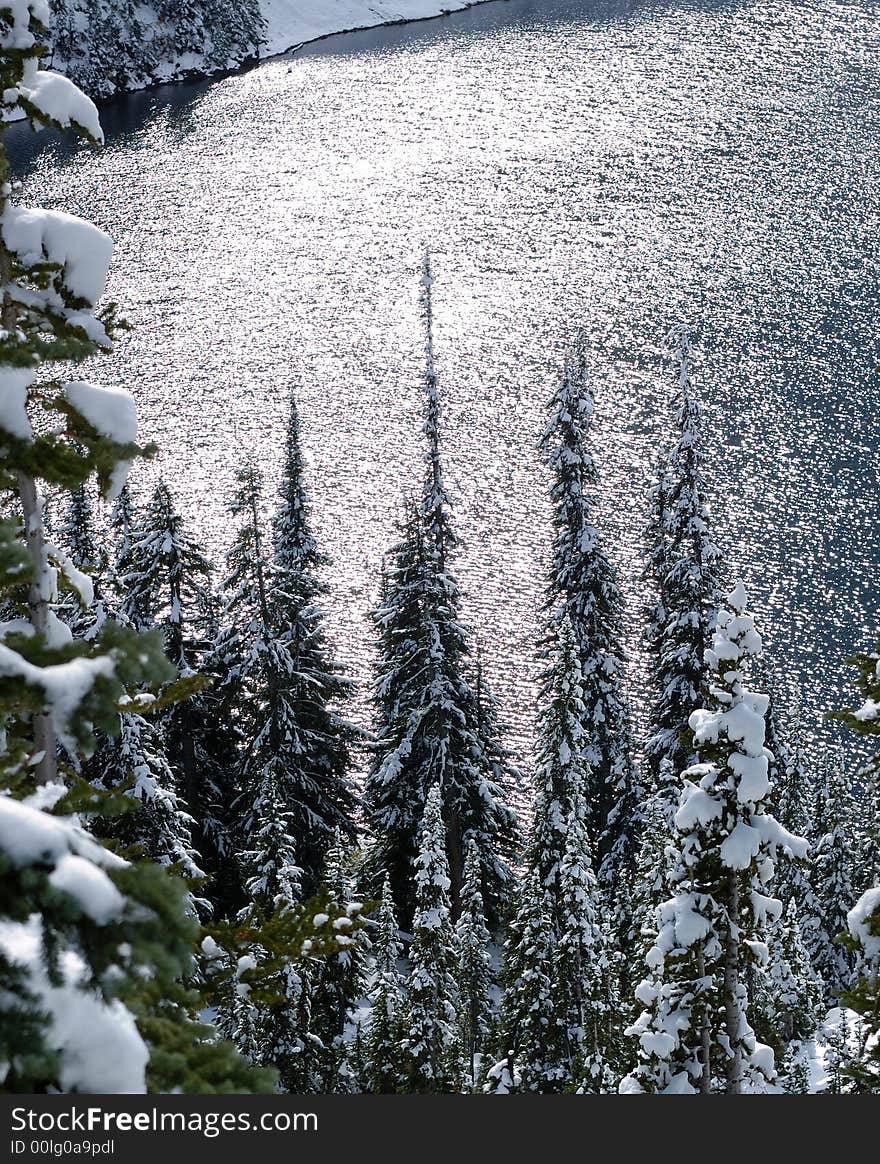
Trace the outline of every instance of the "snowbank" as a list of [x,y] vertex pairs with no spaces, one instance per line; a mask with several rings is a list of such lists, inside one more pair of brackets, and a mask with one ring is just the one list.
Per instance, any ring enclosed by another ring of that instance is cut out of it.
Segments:
[[266,26],[266,43],[260,55],[270,56],[281,53],[307,42],[336,33],[410,20],[423,19],[469,8],[484,0],[261,0],[261,7]]

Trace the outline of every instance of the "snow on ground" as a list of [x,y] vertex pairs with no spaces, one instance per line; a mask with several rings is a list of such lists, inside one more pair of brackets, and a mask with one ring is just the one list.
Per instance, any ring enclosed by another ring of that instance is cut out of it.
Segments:
[[421,19],[468,8],[480,0],[261,0],[262,13],[266,22],[266,43],[261,54],[267,56],[280,53],[309,41],[335,33],[407,20]]

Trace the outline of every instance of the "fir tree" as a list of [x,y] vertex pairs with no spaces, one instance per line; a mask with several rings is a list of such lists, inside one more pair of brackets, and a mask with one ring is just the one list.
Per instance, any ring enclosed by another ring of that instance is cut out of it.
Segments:
[[352,747],[362,734],[341,717],[337,709],[351,698],[354,688],[332,656],[323,628],[324,615],[317,604],[328,588],[318,578],[318,570],[328,565],[328,559],[319,552],[311,528],[300,441],[299,419],[295,401],[291,399],[281,490],[281,503],[274,519],[274,564],[270,608],[292,671],[284,680],[288,720],[296,724],[296,736],[291,742],[297,770],[291,774],[302,818],[299,847],[307,888],[312,892],[320,881],[324,859],[337,831],[353,841],[355,798],[349,774]]
[[[350,786],[338,770],[347,752],[334,725],[336,721],[323,702],[325,688],[323,678],[310,669],[309,650],[322,648],[301,620],[310,618],[299,603],[299,579],[290,568],[275,567],[267,554],[260,517],[262,481],[259,472],[251,466],[239,473],[239,487],[230,512],[242,522],[228,556],[226,624],[219,637],[215,653],[225,676],[217,695],[221,712],[236,705],[245,709],[239,716],[242,743],[236,769],[236,781],[243,790],[239,811],[239,834],[246,846],[260,823],[261,788],[272,784],[286,812],[306,896],[320,884],[323,855],[337,826],[350,835],[354,827],[349,816],[353,802]],[[320,729],[330,724],[330,740]],[[327,753],[326,746],[342,749]]]
[[461,911],[455,928],[459,961],[458,986],[460,1001],[460,1024],[463,1036],[465,1057],[472,1087],[476,1084],[478,1059],[485,1047],[491,1024],[493,1009],[492,991],[494,984],[490,947],[491,937],[486,924],[481,887],[481,872],[478,848],[474,839],[470,837],[466,850],[461,897]]
[[622,686],[624,663],[621,597],[615,572],[603,548],[595,523],[598,495],[598,473],[588,445],[588,432],[595,406],[589,380],[585,345],[582,336],[566,363],[563,377],[550,403],[550,420],[541,441],[553,475],[551,494],[554,511],[553,558],[547,590],[547,604],[551,645],[564,621],[569,623],[581,674],[582,738],[580,745],[586,763],[588,828],[596,843],[604,883],[611,894],[633,874],[635,855],[639,793],[632,756],[628,709]]
[[661,461],[652,497],[654,514],[649,531],[649,570],[655,581],[658,597],[648,636],[653,648],[655,683],[659,696],[652,715],[652,732],[645,749],[655,772],[665,756],[679,772],[696,758],[687,731],[690,713],[703,705],[707,675],[703,661],[719,596],[719,552],[711,537],[709,516],[701,478],[701,413],[691,387],[691,344],[689,330],[683,326],[673,329],[668,340],[678,360],[678,393],[680,400],[676,416],[678,439]]
[[831,761],[821,774],[814,813],[810,878],[812,893],[805,904],[804,931],[813,965],[824,982],[827,1002],[834,1003],[850,984],[853,968],[852,957],[841,939],[847,929],[847,913],[855,899],[853,837],[856,830],[856,818],[849,785],[839,762]]
[[768,951],[761,935],[767,920],[780,916],[782,904],[766,894],[778,850],[804,856],[807,842],[786,832],[766,810],[770,791],[769,756],[764,744],[768,698],[747,689],[742,668],[761,651],[761,640],[746,609],[746,594],[739,582],[720,611],[706,659],[711,675],[709,709],[691,712],[692,747],[705,761],[688,769],[675,821],[677,859],[670,875],[671,898],[658,911],[658,934],[647,959],[650,975],[635,992],[645,1008],[628,1032],[639,1039],[639,1066],[621,1085],[622,1091],[692,1092],[761,1090],[774,1075],[772,1052],[757,1043],[748,1019],[747,966],[752,958],[765,965]]
[[460,1002],[457,981],[459,954],[450,912],[449,891],[450,885],[440,787],[436,785],[429,791],[423,817],[419,853],[415,870],[416,902],[410,958],[411,967],[406,990],[407,1032],[405,1038],[407,1065],[405,1090],[415,1092],[453,1092],[461,1090],[463,1079],[463,1055],[459,1025]]
[[[858,1062],[851,1065],[851,1074],[859,1087],[876,1090],[880,1087],[880,954],[880,886],[876,883],[861,894],[847,915],[847,930],[854,957],[855,969],[845,1002],[861,1016],[866,1038],[866,1050]],[[860,696],[860,705],[834,714],[860,736],[866,737],[871,743],[880,733],[880,650],[852,657],[850,662],[857,670],[856,686]],[[873,785],[874,794],[870,799],[871,806],[875,811],[879,803],[876,791],[880,784],[880,753],[874,753],[863,773]],[[880,828],[880,820],[875,818],[871,823],[874,832]]]
[[[350,937],[342,929],[339,938],[342,947],[338,953],[321,960],[316,968],[312,1010],[312,1029],[328,1052],[322,1065],[320,1090],[326,1092],[349,1091],[352,1084],[352,1074],[345,1041],[346,1027],[366,986],[366,957],[368,942],[364,929]],[[326,858],[323,891],[342,916],[355,899],[350,851],[342,836],[341,830],[337,829]]]
[[565,1091],[571,1077],[569,1033],[565,1014],[561,1011],[556,965],[558,950],[550,894],[542,884],[537,868],[533,867],[526,872],[515,914],[509,927],[504,952],[504,971],[505,989],[502,1007],[499,1051],[507,1057],[497,1065],[494,1077],[491,1073],[487,1090],[512,1089],[515,1080],[517,1090],[545,1093]]
[[811,964],[802,936],[799,914],[796,901],[793,897],[788,903],[785,914],[771,944],[771,959],[767,969],[768,1017],[771,1026],[783,1045],[807,1039],[813,1035],[824,1012],[823,1002],[824,994],[822,981]]
[[620,1058],[620,1050],[611,1034],[619,1008],[617,989],[618,968],[603,914],[603,902],[592,866],[583,798],[580,794],[575,799],[567,824],[567,843],[560,871],[562,917],[558,940],[555,978],[556,1012],[564,1016],[567,1038],[570,1079],[579,1076],[584,1090],[605,1089]]
[[376,1093],[395,1093],[401,1090],[403,1082],[403,1066],[400,1047],[404,1032],[402,1013],[403,991],[403,980],[398,966],[401,950],[390,880],[386,875],[377,922],[377,931],[373,946],[375,962],[369,997],[371,1002],[370,1018],[363,1050],[362,1083],[366,1091]]
[[[200,1000],[181,983],[193,971],[196,928],[184,911],[185,885],[152,862],[126,862],[83,831],[77,816],[94,814],[97,799],[86,787],[69,797],[59,780],[58,743],[79,762],[94,745],[95,733],[116,731],[119,704],[131,692],[156,688],[171,676],[157,639],[140,637],[109,621],[92,640],[75,639],[57,617],[54,580],[59,569],[88,608],[94,585],[46,538],[41,497],[46,486],[69,494],[95,476],[105,498],[118,494],[136,448],[136,410],[130,396],[79,381],[52,382],[46,362],[79,363],[97,350],[111,349],[116,310],[94,311],[103,292],[112,246],[108,237],[87,222],[56,212],[23,209],[13,203],[5,149],[0,144],[0,285],[2,324],[0,343],[0,486],[5,512],[17,510],[23,521],[0,523],[0,594],[17,614],[0,632],[0,717],[4,729],[0,741],[0,976],[0,1054],[6,1091],[31,1093],[51,1091],[246,1090],[250,1085],[240,1060],[195,1018]],[[0,7],[0,79],[5,121],[21,116],[34,128],[73,129],[97,146],[103,140],[96,108],[73,84],[39,69],[50,14],[45,0],[6,0]]]
[[484,898],[490,917],[496,918],[512,877],[505,861],[517,841],[515,815],[501,803],[501,787],[512,776],[506,754],[495,737],[491,702],[482,691],[480,698],[468,677],[469,639],[459,620],[460,594],[449,563],[457,544],[441,472],[438,387],[434,364],[430,262],[425,260],[422,302],[426,325],[426,477],[418,505],[409,509],[402,537],[383,580],[383,601],[373,617],[379,630],[380,659],[375,687],[377,714],[376,747],[364,797],[368,820],[376,838],[375,864],[389,875],[402,918],[408,921],[415,907],[409,869],[417,851],[420,815],[430,790],[437,785],[442,792],[453,914],[458,914],[466,842],[473,836],[480,852]]

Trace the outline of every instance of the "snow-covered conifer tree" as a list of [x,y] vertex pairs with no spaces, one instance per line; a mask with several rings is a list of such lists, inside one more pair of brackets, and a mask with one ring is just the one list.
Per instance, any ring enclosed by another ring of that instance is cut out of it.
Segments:
[[[861,894],[847,915],[847,929],[853,952],[855,970],[846,1001],[862,1018],[866,1035],[865,1052],[853,1067],[853,1073],[859,1085],[875,1091],[880,1087],[880,968],[880,884],[875,883]],[[835,714],[859,735],[872,740],[880,735],[880,649],[854,656],[851,661],[857,670],[856,684],[861,700],[860,705]],[[875,810],[880,802],[880,753],[875,753],[863,773],[874,793],[870,797],[870,807]],[[880,821],[873,819],[873,830],[880,830]]]
[[311,526],[300,439],[299,418],[295,400],[291,400],[281,484],[281,503],[273,520],[274,554],[270,611],[290,668],[283,681],[287,720],[295,725],[295,735],[290,742],[290,784],[302,806],[298,811],[302,818],[298,834],[299,860],[305,872],[306,890],[312,893],[321,879],[325,857],[337,831],[353,841],[355,799],[350,777],[352,747],[362,734],[340,715],[340,708],[351,698],[354,688],[333,656],[324,632],[324,616],[318,604],[327,589],[317,573],[329,560],[319,552]]
[[[345,1037],[346,1029],[358,1001],[365,994],[367,969],[366,958],[369,943],[364,929],[352,936],[340,934],[342,945],[338,953],[327,956],[315,968],[312,1007],[312,1029],[327,1050],[326,1061],[322,1066],[320,1090],[326,1093],[351,1090],[352,1080]],[[323,889],[342,917],[355,897],[350,846],[337,827],[326,858]]]
[[765,973],[768,1008],[767,1018],[782,1044],[808,1039],[813,1034],[824,1013],[824,991],[822,982],[812,965],[803,940],[797,903],[791,898],[776,932],[772,933],[770,945],[771,957]]
[[[229,553],[224,626],[214,652],[226,673],[218,693],[222,706],[237,705],[242,742],[237,765],[237,783],[242,790],[239,833],[246,847],[260,826],[261,787],[267,782],[275,788],[284,808],[295,844],[297,864],[303,870],[303,892],[308,896],[321,881],[323,856],[337,826],[350,835],[353,794],[346,778],[338,770],[346,749],[335,727],[329,740],[316,727],[337,722],[323,704],[322,679],[308,670],[309,629],[302,624],[296,577],[291,569],[273,566],[265,545],[261,519],[261,475],[250,465],[240,472],[238,489],[230,512],[242,522]],[[323,748],[332,746],[335,751],[329,755]]]
[[829,1005],[835,1003],[851,983],[853,964],[851,953],[841,940],[847,929],[847,914],[855,899],[855,862],[860,854],[852,842],[858,828],[849,782],[843,771],[841,759],[832,757],[820,772],[811,838],[810,897],[804,904],[803,925],[806,942],[814,967],[823,980]]
[[382,604],[373,616],[379,631],[380,657],[375,687],[377,722],[375,753],[364,796],[368,819],[376,838],[375,864],[389,875],[404,922],[415,908],[409,869],[417,851],[420,815],[430,789],[438,785],[442,791],[453,912],[457,917],[466,841],[473,835],[480,854],[485,905],[490,915],[496,918],[512,877],[506,862],[516,842],[516,816],[502,803],[502,786],[511,775],[506,754],[493,733],[495,725],[488,698],[479,699],[468,673],[470,640],[460,621],[460,594],[449,564],[457,543],[441,471],[438,390],[434,359],[430,260],[425,259],[422,302],[426,326],[426,473],[421,498],[408,514],[402,537],[384,577]]
[[621,1084],[622,1091],[684,1092],[761,1090],[774,1075],[773,1052],[757,1043],[748,1019],[747,967],[752,958],[765,965],[769,954],[762,935],[767,922],[781,915],[782,904],[768,895],[779,850],[804,857],[808,843],[787,833],[768,812],[769,756],[764,741],[768,697],[748,690],[743,668],[761,652],[761,639],[746,608],[745,590],[739,582],[718,614],[706,661],[711,677],[708,689],[709,707],[691,712],[692,748],[705,759],[686,770],[684,787],[675,819],[677,859],[670,875],[671,898],[659,907],[657,938],[647,957],[649,975],[636,992],[645,1009],[628,1032],[639,1039],[639,1065]]
[[677,358],[679,403],[676,415],[678,434],[675,444],[662,458],[653,495],[655,514],[649,532],[649,568],[657,586],[658,600],[649,636],[653,646],[655,682],[659,697],[652,713],[652,731],[646,750],[655,771],[664,757],[668,757],[679,772],[696,757],[685,742],[690,713],[703,704],[707,676],[704,659],[720,594],[718,576],[720,554],[711,537],[709,514],[701,478],[702,414],[691,387],[691,340],[687,326],[675,327],[668,338]]
[[420,846],[415,870],[416,902],[406,995],[407,1031],[405,1037],[407,1064],[405,1090],[413,1092],[456,1092],[462,1089],[464,1072],[463,1051],[459,1020],[460,998],[458,988],[459,953],[451,915],[449,895],[450,884],[440,786],[435,784],[429,791],[422,822]]
[[491,937],[486,923],[481,887],[481,867],[477,845],[473,838],[469,838],[466,848],[464,871],[461,894],[461,910],[455,927],[459,960],[457,973],[460,1002],[460,1024],[463,1038],[465,1058],[472,1086],[477,1082],[477,1060],[484,1050],[492,1018],[494,977],[490,947]]
[[582,1090],[605,1090],[620,1057],[618,1041],[612,1037],[612,1029],[620,1009],[617,988],[618,966],[603,914],[604,903],[592,865],[583,794],[577,794],[567,822],[567,843],[560,870],[560,900],[562,915],[558,939],[554,987],[556,1009],[565,1019],[571,1079],[579,1077]]
[[[541,442],[553,475],[551,494],[554,512],[554,546],[546,599],[551,644],[566,619],[574,639],[583,707],[581,748],[586,763],[588,827],[597,849],[597,860],[604,865],[601,878],[612,897],[618,884],[632,877],[635,858],[639,793],[632,757],[629,712],[622,684],[624,664],[622,606],[616,573],[605,552],[595,522],[598,497],[598,473],[587,440],[594,409],[584,338],[579,337],[550,404],[550,419]],[[552,685],[552,671],[546,680]]]
[[377,916],[377,931],[373,942],[374,968],[369,993],[371,1007],[369,1023],[363,1044],[363,1066],[361,1083],[365,1091],[375,1093],[396,1093],[402,1089],[404,1068],[401,1049],[405,1028],[402,1008],[404,984],[398,965],[401,949],[390,879],[386,876],[379,910]]
[[[94,590],[91,579],[45,536],[42,494],[46,486],[67,494],[96,476],[105,498],[119,494],[136,447],[137,415],[131,395],[78,380],[54,381],[46,363],[79,363],[97,351],[111,349],[116,315],[111,306],[96,314],[108,272],[113,242],[92,224],[61,212],[16,206],[5,150],[0,143],[0,486],[4,511],[22,519],[0,523],[0,597],[16,614],[0,628],[0,868],[4,888],[0,910],[0,1071],[9,1092],[248,1089],[239,1061],[194,1019],[198,1000],[180,984],[193,971],[195,927],[184,911],[185,885],[152,862],[129,863],[86,833],[75,809],[94,809],[93,797],[66,793],[57,764],[59,745],[78,761],[93,748],[95,733],[116,731],[119,702],[146,686],[155,689],[171,676],[157,639],[139,637],[109,620],[91,640],[75,639],[56,614],[60,573],[88,609]],[[96,146],[103,140],[96,106],[69,81],[39,68],[50,15],[46,0],[1,0],[0,10],[0,101],[6,122],[22,116],[34,128],[73,129]]]
[[504,951],[504,992],[499,1026],[498,1063],[489,1073],[486,1091],[561,1092],[571,1083],[571,1065],[567,1017],[562,1006],[556,972],[558,946],[550,892],[542,885],[539,871],[533,865],[525,874],[514,916],[509,926]]

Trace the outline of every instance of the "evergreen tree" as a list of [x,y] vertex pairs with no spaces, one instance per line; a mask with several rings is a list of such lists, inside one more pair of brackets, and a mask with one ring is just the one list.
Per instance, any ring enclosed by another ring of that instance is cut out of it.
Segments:
[[[215,653],[224,677],[218,695],[221,713],[235,705],[245,710],[238,716],[242,738],[236,769],[236,782],[243,791],[239,809],[239,834],[246,846],[260,825],[261,788],[267,784],[274,787],[287,815],[302,877],[303,894],[312,893],[321,881],[323,855],[337,826],[350,836],[354,827],[349,816],[353,802],[350,786],[338,770],[347,754],[335,726],[336,720],[323,703],[325,684],[312,669],[308,651],[322,647],[305,624],[311,615],[299,605],[298,579],[291,569],[273,566],[265,547],[260,517],[262,481],[258,470],[250,466],[239,472],[239,487],[230,512],[242,522],[228,556],[229,575],[224,587],[228,596],[225,607],[226,627],[221,631]],[[329,725],[330,740],[319,729]],[[328,754],[324,749],[327,745],[340,750]]]
[[587,815],[582,795],[577,795],[567,823],[567,844],[560,871],[562,918],[558,941],[555,978],[556,1011],[564,1017],[568,1045],[569,1077],[575,1079],[579,1073],[583,1090],[605,1089],[620,1058],[620,1050],[611,1034],[620,1007],[617,991],[618,968],[603,916],[603,902],[591,862],[586,819]]
[[647,959],[650,974],[635,992],[645,1008],[628,1032],[639,1039],[639,1065],[621,1084],[622,1091],[685,1092],[761,1090],[774,1075],[772,1051],[757,1043],[748,1018],[747,966],[752,959],[766,965],[768,951],[761,935],[767,920],[780,916],[782,905],[765,892],[773,876],[778,851],[804,856],[807,842],[786,832],[766,810],[770,791],[769,758],[764,742],[768,697],[751,692],[745,685],[744,666],[761,652],[761,640],[747,611],[745,590],[739,582],[718,614],[706,660],[711,672],[709,709],[692,711],[693,748],[705,761],[688,769],[675,821],[678,857],[669,877],[673,897],[659,907],[657,937]]
[[[316,968],[312,1012],[312,1028],[327,1051],[326,1062],[322,1065],[320,1090],[324,1092],[349,1091],[352,1084],[351,1070],[345,1038],[346,1027],[366,986],[366,955],[368,944],[365,931],[361,930],[352,937],[341,931],[339,938],[342,947],[338,953],[321,960]],[[340,830],[336,829],[326,860],[323,890],[342,917],[355,899],[351,866],[351,855]]]
[[853,838],[857,825],[849,785],[839,762],[831,761],[821,773],[813,824],[810,898],[805,904],[804,931],[813,965],[824,982],[827,1002],[832,1005],[851,984],[853,961],[850,953],[841,939],[847,929],[847,913],[855,899]]
[[[671,870],[670,863],[674,858],[673,831],[681,785],[669,759],[665,758],[660,764],[654,790],[644,803],[641,814],[642,826],[632,900],[632,925],[642,959],[647,954],[656,933],[655,921],[657,910],[668,895],[668,881]],[[622,994],[630,982],[630,976],[624,967]]]
[[655,685],[660,695],[652,713],[652,732],[645,749],[655,773],[665,756],[678,772],[696,759],[687,732],[690,713],[703,705],[707,678],[704,661],[719,597],[719,552],[711,537],[709,516],[701,478],[701,413],[691,387],[691,343],[689,330],[683,325],[672,330],[668,340],[677,355],[679,405],[676,415],[677,441],[661,459],[652,496],[653,517],[649,530],[648,565],[659,595],[648,635],[653,649]]
[[349,775],[352,746],[362,735],[335,710],[351,698],[354,688],[332,656],[324,631],[324,615],[317,604],[328,588],[318,578],[318,570],[328,565],[328,559],[319,552],[311,528],[300,441],[299,419],[295,401],[291,399],[281,490],[281,503],[274,519],[274,563],[270,609],[292,670],[285,680],[284,696],[288,719],[296,724],[296,735],[291,741],[297,769],[290,778],[298,786],[297,799],[302,805],[303,827],[299,835],[300,860],[306,873],[306,887],[312,892],[320,880],[324,859],[337,830],[353,841],[355,798]]
[[490,947],[491,937],[486,924],[481,887],[481,873],[479,853],[475,840],[471,837],[467,843],[461,897],[461,911],[455,928],[459,961],[458,986],[460,1001],[460,1022],[471,1085],[476,1086],[478,1057],[482,1054],[489,1034],[493,1012],[492,992],[494,984]]
[[457,980],[459,954],[450,912],[449,891],[450,886],[440,786],[435,784],[428,793],[422,824],[420,846],[415,872],[416,902],[410,958],[411,967],[406,990],[407,1032],[405,1038],[407,1065],[405,1090],[415,1092],[453,1092],[461,1090],[463,1079],[463,1054],[459,1024],[460,1001]]
[[638,790],[633,762],[628,709],[622,686],[624,664],[622,603],[615,571],[605,553],[595,522],[598,497],[598,473],[587,441],[594,408],[583,337],[566,363],[562,379],[550,403],[550,419],[541,442],[553,474],[551,491],[554,513],[553,558],[547,590],[547,607],[551,645],[564,621],[570,625],[580,672],[581,700],[583,704],[581,749],[586,763],[588,828],[597,845],[603,881],[611,894],[633,876],[637,835]]
[[[195,926],[184,910],[185,885],[151,862],[129,863],[83,831],[78,817],[94,813],[97,799],[86,787],[69,796],[59,779],[58,744],[78,762],[94,745],[95,733],[116,731],[119,704],[130,692],[156,688],[171,676],[157,639],[137,636],[108,621],[91,640],[75,639],[56,614],[58,570],[89,607],[94,594],[91,580],[46,539],[41,497],[48,486],[67,496],[95,476],[105,498],[118,494],[136,447],[136,411],[130,395],[78,381],[53,382],[45,363],[78,363],[112,343],[116,310],[94,311],[103,292],[112,248],[111,239],[87,222],[59,212],[23,209],[13,202],[5,149],[0,143],[0,316],[0,488],[4,513],[17,512],[22,521],[0,522],[0,596],[16,613],[0,630],[0,964],[0,1057],[5,1091],[31,1093],[51,1091],[246,1090],[262,1082],[248,1082],[240,1060],[195,1018],[200,1000],[181,983],[193,971]],[[0,90],[5,122],[21,116],[34,128],[73,129],[97,146],[103,140],[96,108],[70,81],[39,69],[50,14],[45,0],[5,0],[0,9]]]
[[565,1015],[561,1009],[556,967],[558,952],[550,893],[543,887],[537,868],[532,866],[526,873],[515,914],[509,927],[504,952],[504,971],[505,989],[502,1006],[499,1051],[505,1056],[490,1073],[487,1090],[516,1090],[545,1093],[565,1091],[571,1079],[569,1036]]
[[[865,1033],[865,1051],[858,1062],[851,1065],[851,1073],[858,1086],[875,1091],[880,1087],[880,954],[880,886],[876,883],[863,892],[847,915],[847,929],[856,968],[845,1000],[861,1017]],[[834,714],[853,730],[871,741],[880,734],[880,651],[876,651],[854,656],[850,661],[857,671],[856,685],[861,699],[860,705]],[[880,802],[876,793],[880,785],[880,753],[874,753],[863,773],[875,790],[869,801],[875,812]],[[871,824],[875,837],[880,825],[880,819],[874,818]]]
[[785,914],[771,944],[771,959],[767,969],[768,1017],[771,1027],[783,1045],[812,1037],[824,1013],[823,1000],[824,994],[822,982],[811,963],[803,940],[796,900],[792,898],[788,903]]
[[371,1005],[370,1017],[363,1048],[363,1064],[361,1081],[365,1091],[375,1093],[396,1093],[402,1089],[404,1068],[401,1052],[401,1043],[404,1036],[403,1007],[403,980],[398,966],[401,950],[390,880],[386,875],[377,922],[377,931],[373,946],[375,962],[371,987],[369,994]]
[[433,786],[441,788],[454,916],[459,911],[465,847],[469,837],[474,837],[480,854],[484,900],[491,918],[496,918],[512,877],[506,862],[517,841],[515,815],[501,803],[501,786],[512,776],[506,754],[494,735],[495,721],[485,691],[479,697],[468,675],[469,639],[459,620],[460,594],[449,563],[457,544],[441,472],[438,387],[434,364],[430,262],[426,258],[422,302],[426,325],[426,478],[418,505],[409,509],[402,537],[383,580],[383,601],[373,617],[379,630],[380,659],[375,687],[377,726],[375,752],[364,795],[368,821],[376,837],[375,864],[389,875],[403,920],[411,918],[415,904],[409,869],[417,851],[420,813]]

